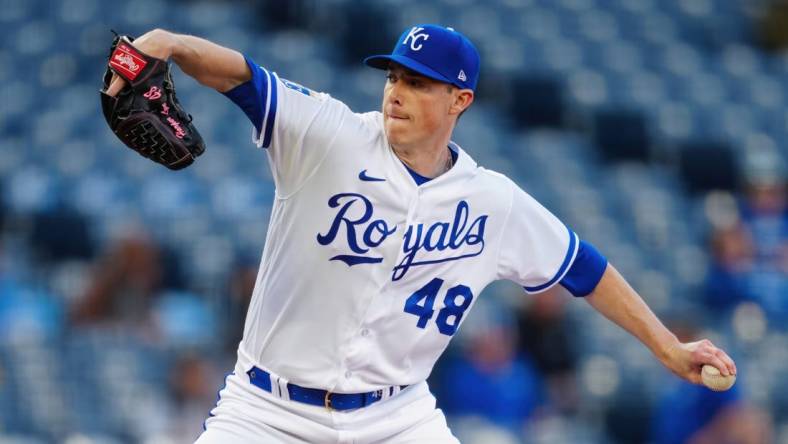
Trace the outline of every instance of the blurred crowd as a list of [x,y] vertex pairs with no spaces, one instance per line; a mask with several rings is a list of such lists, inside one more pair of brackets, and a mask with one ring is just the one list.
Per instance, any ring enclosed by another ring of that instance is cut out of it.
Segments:
[[[22,225],[31,228],[20,234],[14,227],[6,227],[0,246],[0,348],[21,349],[51,345],[65,353],[70,344],[97,340],[95,354],[105,353],[112,358],[126,347],[142,347],[141,358],[161,361],[163,374],[151,406],[140,405],[137,420],[106,433],[135,441],[145,437],[150,442],[191,442],[197,436],[222,384],[222,374],[231,369],[257,270],[257,263],[240,258],[222,286],[222,299],[214,302],[184,278],[178,256],[169,251],[142,229],[131,230],[105,245],[91,247],[89,223],[77,214],[41,214]],[[23,410],[0,410],[0,442],[4,442],[3,426],[12,426],[11,432],[26,431],[14,429],[12,420],[33,416],[22,401]],[[16,365],[1,358],[13,359],[14,353],[0,356],[0,405],[9,391],[22,388],[4,386],[3,370]],[[62,424],[63,431],[78,443],[80,430],[76,424]],[[97,364],[86,359],[76,367],[86,373],[97,368]],[[86,430],[94,430],[101,421],[98,416]],[[113,365],[134,364],[122,358]],[[138,426],[139,430],[131,433],[124,428]],[[26,260],[17,255],[30,253],[31,257]],[[17,242],[22,242],[32,248],[21,248]],[[29,432],[36,432],[36,424],[31,424]],[[46,409],[57,409],[64,406],[52,405]]]
[[[552,416],[571,418],[582,414],[578,400],[578,354],[575,335],[592,333],[578,332],[567,316],[565,305],[571,298],[560,286],[518,303],[518,309],[512,313],[497,307],[498,313],[489,313],[494,306],[481,306],[466,326],[461,350],[439,366],[439,399],[448,413],[465,421],[479,434],[479,424],[490,423],[509,431],[513,437],[534,432],[528,429]],[[744,183],[737,194],[711,193],[706,199],[709,245],[712,258],[703,289],[703,302],[710,319],[703,320],[675,313],[664,320],[683,342],[700,340],[702,325],[729,325],[737,313],[746,312],[749,318],[762,319],[761,335],[768,325],[784,334],[788,315],[788,183],[784,166],[775,158],[755,158],[747,165]],[[664,389],[646,417],[631,412],[621,416],[630,420],[626,425],[617,425],[627,442],[649,442],[657,444],[702,443],[774,443],[771,412],[748,401],[745,387],[736,384],[730,391],[718,393],[677,380]]]
[[[23,221],[3,214],[0,250],[0,344],[52,342],[85,334],[119,336],[168,352],[166,394],[155,412],[166,412],[167,421],[150,421],[145,427],[159,442],[189,442],[199,431],[221,385],[222,373],[231,369],[257,271],[257,260],[239,257],[223,285],[220,299],[209,299],[189,282],[178,257],[138,226],[104,245],[93,245],[89,221],[74,212],[58,209]],[[458,433],[474,442],[516,442],[524,436],[555,436],[548,426],[567,421],[587,421],[589,413],[580,402],[579,336],[595,333],[578,331],[567,311],[567,304],[579,304],[559,286],[541,294],[527,297],[514,288],[505,296],[494,294],[478,303],[459,336],[430,379],[431,386]],[[703,301],[713,324],[728,324],[743,310],[783,333],[788,317],[788,212],[785,169],[773,159],[755,159],[738,194],[713,193],[706,197],[711,263],[707,273]],[[614,434],[619,433],[623,442],[682,443],[772,443],[772,413],[750,403],[740,383],[728,392],[718,393],[675,380],[646,411],[617,412],[609,408],[604,410]],[[664,320],[684,342],[699,339],[701,321],[676,314]],[[616,424],[616,414],[628,420]]]
[[[0,291],[0,443],[189,443],[197,436],[234,361],[263,246],[248,244],[264,234],[263,210],[241,179],[271,190],[258,169],[219,190],[218,206],[205,205],[207,213],[245,213],[251,229],[231,217],[223,228],[253,232],[242,238],[245,248],[220,249],[196,236],[191,213],[175,214],[180,193],[146,200],[170,218],[136,219],[141,208],[110,214],[114,227],[57,198],[41,176],[54,174],[52,146],[21,130],[24,104],[0,103]],[[698,287],[683,287],[670,299],[656,297],[660,281],[626,275],[682,341],[711,337],[739,362],[739,382],[728,392],[717,393],[673,378],[631,338],[621,339],[599,324],[599,315],[559,287],[532,297],[513,286],[492,286],[482,295],[428,381],[457,436],[465,443],[544,443],[763,444],[788,440],[788,383],[780,383],[788,362],[788,176],[783,141],[774,135],[751,149],[734,163],[742,170],[736,181],[667,197],[689,203],[684,223],[698,229],[689,235],[706,248],[696,263],[702,271]],[[496,3],[500,13],[541,8],[528,23],[525,61],[488,43],[482,49],[499,71],[481,74],[495,108],[506,83],[495,80],[518,60],[525,68],[544,63],[572,78],[564,89],[577,94],[574,112],[595,103],[605,82],[575,54],[569,37],[603,42],[611,23],[597,13],[608,3],[657,27],[654,33],[645,25],[641,41],[666,45],[665,55],[704,70],[706,52],[690,50],[681,31],[653,1],[503,0]],[[208,35],[224,17],[225,44],[247,45],[260,23],[244,23],[258,13],[276,25],[272,57],[307,79],[292,77],[309,85],[332,76],[314,54],[347,42],[347,57],[354,61],[391,43],[382,31],[362,40],[349,31],[340,42],[287,31],[287,27],[327,26],[341,6],[349,24],[377,26],[382,16],[369,2],[333,0],[321,9],[317,1],[262,2],[259,8],[242,2],[175,2],[187,21]],[[640,248],[649,256],[656,244],[679,250],[668,223],[656,219],[660,202],[643,202],[644,213],[603,212],[586,193],[595,192],[612,202],[618,201],[592,173],[613,176],[613,166],[586,164],[571,172],[599,190],[570,190],[562,170],[553,170],[524,187],[540,199],[557,183],[554,200],[544,199],[551,209],[562,201],[579,211],[588,231],[597,222],[595,235],[625,244],[626,238],[605,237],[608,230],[646,226],[651,237]],[[49,2],[39,11],[24,11],[23,2],[0,2],[0,24],[22,21],[25,13],[42,23],[85,28],[74,63],[52,62],[78,72],[75,60],[104,62],[104,46],[91,42],[106,34],[105,23],[86,25],[95,16],[112,16],[91,0]],[[472,125],[483,145],[469,147],[474,156],[485,156],[495,169],[520,162],[528,181],[532,159],[544,158],[551,168],[585,160],[563,155],[560,147],[512,144],[501,119],[480,100],[481,113],[497,123],[491,128],[472,111],[459,125]],[[526,78],[521,119],[562,126],[558,132],[574,134],[554,100],[558,86],[540,70],[536,78]],[[0,30],[16,37],[16,49],[0,48],[0,80],[16,80],[1,92],[15,98],[28,95],[19,86],[24,73],[12,71],[11,56],[38,60],[36,37],[47,34],[18,23]],[[247,161],[232,162],[233,151],[222,146],[205,154],[192,169],[206,188],[222,183],[213,176],[239,176]],[[672,100],[658,118],[668,135],[683,134],[696,104]],[[764,18],[762,41],[773,49],[785,46],[785,7],[774,1],[773,15]],[[156,176],[143,170],[144,159],[118,156],[109,174],[128,174],[131,189]],[[148,11],[166,11],[167,3],[152,0],[131,4],[123,13],[131,26],[148,29]],[[621,132],[621,120],[612,119],[609,142],[640,153],[638,121]],[[712,5],[728,2],[663,2],[667,11],[681,10],[690,24],[699,24]],[[347,81],[349,71],[341,71],[335,86],[378,98],[379,85]],[[562,35],[552,9],[577,13],[587,36],[573,28]],[[93,206],[114,204],[108,181],[88,182]],[[611,71],[630,69],[658,85],[647,61],[635,68],[623,66],[632,54],[624,51],[611,63]],[[619,100],[615,90],[648,104],[651,82],[638,87],[610,88],[609,101]],[[238,113],[239,125],[200,121],[247,141],[248,126]],[[418,12],[453,14],[466,1],[441,0]],[[80,169],[76,144],[60,178],[64,189],[78,180],[66,174]],[[93,140],[107,135],[96,107],[85,130]],[[707,31],[736,30],[726,22],[718,29],[699,27],[704,51],[713,52],[717,42]],[[94,157],[125,149],[109,135],[96,144]],[[721,171],[725,153],[699,160],[711,177]],[[492,20],[485,10],[460,19],[483,25]],[[733,65],[731,78],[768,75]],[[697,102],[714,98],[714,81],[700,77],[707,85]],[[652,217],[656,220],[610,221],[609,214]],[[661,75],[689,76],[682,62]],[[399,19],[411,23],[417,8],[404,8]],[[508,160],[497,164],[496,142]],[[736,63],[749,60],[740,47]],[[675,175],[668,190],[681,188]],[[214,240],[238,234],[212,233]],[[506,36],[493,36],[496,44],[504,45]],[[473,39],[484,33],[470,26]],[[32,195],[46,204],[31,205]],[[537,153],[529,159],[517,150]],[[617,261],[623,271],[633,264]],[[678,257],[667,254],[654,262]]]
[[780,160],[769,156],[753,156],[745,167],[744,182],[738,199],[715,194],[709,201],[708,212],[712,227],[710,238],[710,249],[713,259],[706,281],[705,302],[717,316],[729,316],[743,303],[755,304],[774,326],[783,324],[788,316],[788,240],[788,209],[786,193],[786,171]]

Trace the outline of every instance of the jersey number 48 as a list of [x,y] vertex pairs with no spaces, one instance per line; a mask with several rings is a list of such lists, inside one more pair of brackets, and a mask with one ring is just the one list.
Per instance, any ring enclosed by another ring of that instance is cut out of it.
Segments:
[[[457,285],[448,289],[443,300],[444,307],[438,313],[436,324],[440,333],[450,336],[456,332],[464,313],[470,305],[473,299],[473,295],[470,288],[464,285]],[[425,328],[429,320],[433,317],[435,300],[444,282],[441,278],[435,278],[408,297],[405,302],[404,311],[419,318],[416,325],[420,328]]]

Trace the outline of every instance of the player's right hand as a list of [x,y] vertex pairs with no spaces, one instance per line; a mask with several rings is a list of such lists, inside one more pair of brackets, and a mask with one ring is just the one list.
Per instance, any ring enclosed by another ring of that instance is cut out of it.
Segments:
[[687,343],[681,343],[671,349],[668,355],[665,365],[677,375],[695,384],[702,384],[701,371],[703,365],[708,364],[718,368],[723,376],[734,375],[737,373],[735,362],[721,349],[715,346],[707,338],[699,341]]

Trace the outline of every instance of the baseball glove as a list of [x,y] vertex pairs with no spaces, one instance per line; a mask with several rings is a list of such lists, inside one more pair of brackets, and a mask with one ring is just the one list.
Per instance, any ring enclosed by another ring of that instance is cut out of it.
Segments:
[[[146,55],[132,45],[132,37],[115,35],[111,48],[108,65],[103,78],[103,87],[100,92],[103,113],[111,130],[124,144],[141,155],[174,170],[179,170],[191,164],[195,158],[204,152],[205,146],[202,138],[192,123],[192,117],[182,109],[177,99],[168,61]],[[115,97],[106,94],[114,73],[125,80],[127,84]]]

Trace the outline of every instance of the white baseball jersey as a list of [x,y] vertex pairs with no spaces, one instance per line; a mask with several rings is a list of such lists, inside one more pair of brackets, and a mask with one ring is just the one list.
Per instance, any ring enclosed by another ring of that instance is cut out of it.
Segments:
[[298,385],[345,393],[367,392],[394,385],[409,385],[425,380],[480,293],[492,280],[509,279],[536,293],[558,282],[571,265],[578,251],[578,237],[542,206],[505,176],[478,166],[460,146],[450,144],[458,159],[449,171],[419,187],[387,142],[381,112],[358,114],[327,94],[313,92],[287,81],[248,61],[262,90],[257,100],[263,100],[261,121],[255,123],[254,142],[266,148],[277,189],[265,247],[239,350],[239,362],[245,369],[255,365]]

